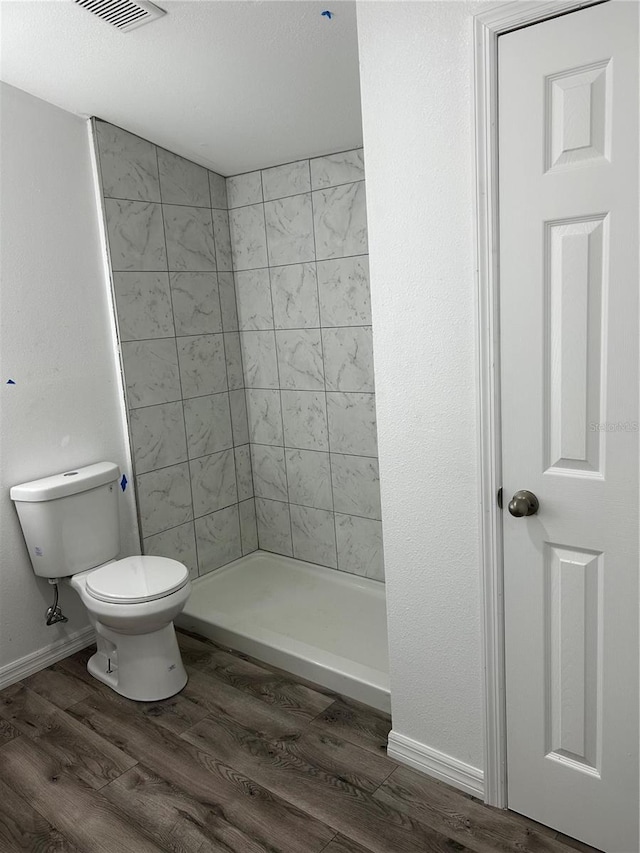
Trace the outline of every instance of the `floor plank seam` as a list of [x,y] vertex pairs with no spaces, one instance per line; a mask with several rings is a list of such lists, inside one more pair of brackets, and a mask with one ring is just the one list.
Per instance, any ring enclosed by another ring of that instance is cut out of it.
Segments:
[[318,852],[319,853],[324,853],[329,847],[331,845],[335,842],[338,837],[340,833],[336,830],[334,837],[329,840],[327,844],[322,847]]
[[394,765],[389,772],[381,782],[376,786],[374,790],[370,792],[373,798],[377,792],[387,781],[398,768],[398,765]]
[[336,699],[329,704],[326,708],[318,712],[319,713],[309,720],[308,723],[309,726],[316,721],[330,710],[330,709],[340,700]]
[[134,759],[128,753],[124,753],[136,762],[133,765],[112,778],[107,780],[104,784],[96,788],[92,787],[91,789],[99,793],[101,792],[113,782],[117,781],[124,775],[134,768],[138,766],[140,762]]

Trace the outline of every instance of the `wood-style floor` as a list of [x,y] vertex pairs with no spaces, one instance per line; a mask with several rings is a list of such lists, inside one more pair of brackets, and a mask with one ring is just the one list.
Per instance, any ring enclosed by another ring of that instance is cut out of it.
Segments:
[[256,662],[180,633],[180,643],[190,679],[180,696],[157,703],[135,703],[119,696],[86,673],[86,662],[92,650],[85,650],[0,692],[0,851],[81,851],[85,853],[145,853],[158,850],[184,853],[442,853],[456,851],[538,853],[566,853],[589,849],[515,814],[491,809],[470,797],[392,762],[385,751],[389,720],[382,715]]

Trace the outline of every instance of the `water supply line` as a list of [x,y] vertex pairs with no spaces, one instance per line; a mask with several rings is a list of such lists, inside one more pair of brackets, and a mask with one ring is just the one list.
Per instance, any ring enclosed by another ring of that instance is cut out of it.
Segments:
[[46,610],[46,625],[49,626],[59,623],[64,623],[68,621],[67,617],[64,616],[58,604],[59,591],[57,578],[48,578],[49,582],[54,588],[54,600],[52,605]]

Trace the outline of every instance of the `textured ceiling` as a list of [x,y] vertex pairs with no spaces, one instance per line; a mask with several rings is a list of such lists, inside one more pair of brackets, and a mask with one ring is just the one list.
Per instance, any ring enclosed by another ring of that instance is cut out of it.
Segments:
[[[358,146],[362,143],[355,4],[341,0],[272,2],[249,0],[192,0],[188,2],[158,2],[168,15],[134,31],[124,34],[68,0],[1,0],[0,5],[0,79],[76,114],[99,116],[226,175]],[[330,19],[320,13],[328,8],[335,15]]]

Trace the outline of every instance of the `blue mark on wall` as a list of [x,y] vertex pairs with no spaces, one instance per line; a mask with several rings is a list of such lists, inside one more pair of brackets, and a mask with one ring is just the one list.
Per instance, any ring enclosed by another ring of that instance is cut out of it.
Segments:
[[332,19],[333,15],[332,11],[326,10],[322,12],[321,11],[321,16],[323,16],[330,20]]
[[121,488],[123,492],[124,492],[127,486],[128,482],[126,475],[123,474],[120,483]]

